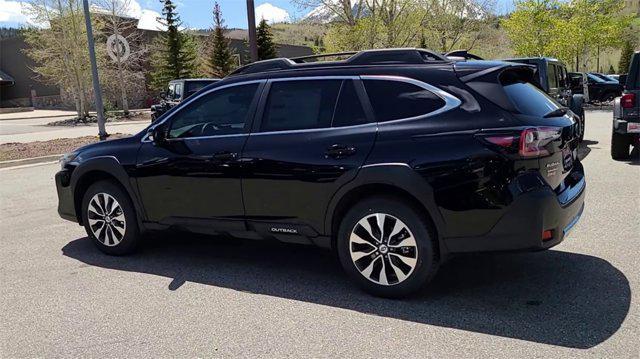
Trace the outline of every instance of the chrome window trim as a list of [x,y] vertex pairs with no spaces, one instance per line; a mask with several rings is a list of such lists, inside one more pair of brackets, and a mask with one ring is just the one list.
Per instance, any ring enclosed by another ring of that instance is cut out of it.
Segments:
[[304,81],[325,80],[345,80],[347,79],[356,80],[360,79],[360,76],[350,75],[330,75],[324,76],[318,75],[320,76],[308,76],[292,77],[288,77],[269,79],[268,82],[275,82],[298,81]]
[[290,130],[273,131],[263,132],[252,132],[248,134],[249,136],[266,135],[282,134],[301,133],[313,132],[324,131],[328,131],[344,129],[350,129],[362,127],[371,126],[377,127],[378,124],[375,122],[368,123],[355,125],[336,127],[327,127],[306,129]]
[[439,97],[445,102],[444,106],[434,111],[426,113],[421,115],[405,118],[396,119],[387,121],[376,121],[376,123],[381,124],[395,123],[396,122],[414,120],[427,118],[449,111],[458,107],[462,104],[461,100],[447,92],[434,86],[421,81],[401,76],[381,75],[365,75],[360,77],[363,81],[372,80],[392,81],[409,83],[429,91]]
[[[200,94],[189,99],[183,104],[182,103],[178,106],[185,107],[200,98],[211,93],[221,90],[237,86],[245,85],[250,84],[261,83],[265,83],[269,80],[263,79],[253,80],[245,81],[224,85],[210,89]],[[149,131],[158,126],[164,123],[173,117],[176,113],[180,113],[183,109],[182,108],[170,114],[160,122],[154,124],[147,128],[147,133],[143,137],[141,141],[143,143],[148,143],[153,141],[148,139],[149,135]],[[202,136],[199,138],[206,138],[224,136],[230,136],[228,135],[215,135],[213,136]],[[243,133],[244,136],[250,133]]]

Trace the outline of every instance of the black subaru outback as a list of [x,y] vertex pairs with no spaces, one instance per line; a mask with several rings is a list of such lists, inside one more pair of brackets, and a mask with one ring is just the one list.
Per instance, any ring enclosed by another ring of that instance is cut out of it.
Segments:
[[434,277],[440,264],[456,253],[483,251],[542,250],[559,244],[579,219],[584,206],[585,184],[583,168],[575,153],[578,142],[577,117],[533,84],[533,67],[516,63],[481,61],[453,62],[436,53],[419,49],[367,50],[338,61],[313,61],[309,58],[267,60],[243,67],[227,78],[205,88],[158,119],[145,130],[131,137],[86,146],[66,155],[56,179],[60,216],[83,225],[88,235],[101,251],[118,256],[135,250],[143,232],[175,228],[195,232],[228,234],[234,237],[260,238],[315,245],[335,250],[347,274],[362,287],[373,294],[397,298],[417,290]]

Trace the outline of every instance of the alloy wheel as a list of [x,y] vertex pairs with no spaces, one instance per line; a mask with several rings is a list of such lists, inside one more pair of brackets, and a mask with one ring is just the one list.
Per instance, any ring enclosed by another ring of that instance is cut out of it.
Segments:
[[382,213],[375,213],[366,216],[357,222],[351,233],[349,241],[349,247],[351,258],[355,266],[363,276],[374,283],[387,286],[399,284],[409,277],[417,265],[418,250],[416,241],[408,226],[399,219],[391,215]]
[[126,221],[122,207],[114,197],[106,193],[98,193],[93,196],[89,202],[87,214],[90,229],[96,239],[103,244],[110,247],[118,245],[122,240],[125,234],[126,228]]

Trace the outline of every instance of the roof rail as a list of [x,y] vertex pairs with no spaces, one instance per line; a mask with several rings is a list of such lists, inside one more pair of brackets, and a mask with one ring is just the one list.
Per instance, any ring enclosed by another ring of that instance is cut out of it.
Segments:
[[296,63],[302,63],[307,62],[303,60],[311,59],[315,59],[331,57],[351,56],[359,53],[356,51],[352,51],[348,52],[342,52],[332,53],[318,54],[303,56],[291,58],[291,60],[295,62]]
[[[391,64],[423,64],[449,62],[452,61],[438,53],[429,50],[412,48],[397,48],[395,49],[383,49],[367,50],[356,52],[348,52],[320,54],[291,58],[279,58],[255,62],[244,66],[232,72],[229,76],[275,71],[297,68],[303,68],[318,66],[343,66],[358,65]],[[339,61],[304,61],[310,59],[316,59],[330,57],[339,57],[342,56],[349,56],[347,59]]]

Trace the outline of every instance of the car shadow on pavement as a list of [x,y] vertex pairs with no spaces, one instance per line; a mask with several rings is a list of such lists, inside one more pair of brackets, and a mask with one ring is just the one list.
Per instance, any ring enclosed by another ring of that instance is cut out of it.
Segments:
[[590,348],[608,339],[619,329],[630,308],[631,290],[626,276],[605,260],[591,256],[552,250],[538,253],[472,255],[454,258],[441,268],[433,283],[417,296],[402,300],[391,300],[372,297],[360,291],[348,280],[331,252],[317,248],[268,242],[242,240],[180,233],[155,236],[145,242],[138,254],[125,257],[112,257],[100,253],[87,238],[73,240],[61,249],[64,255],[90,265],[110,269],[151,274],[171,278],[168,290],[178,290],[185,281],[313,303],[414,322],[572,348]]
[[[598,141],[590,140],[583,140],[578,147],[578,151],[577,155],[579,160],[581,161],[585,159],[590,153],[592,151],[591,146],[597,145],[599,143]],[[595,147],[593,148],[600,149],[600,147],[599,147]]]

